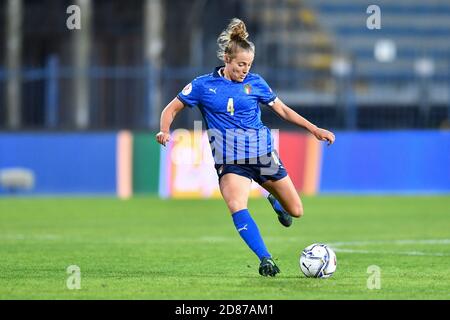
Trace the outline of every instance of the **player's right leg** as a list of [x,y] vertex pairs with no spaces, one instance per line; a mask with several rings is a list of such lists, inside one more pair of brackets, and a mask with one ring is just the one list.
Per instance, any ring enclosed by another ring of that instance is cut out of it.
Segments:
[[232,215],[233,222],[242,239],[245,241],[248,246],[258,257],[260,261],[259,273],[264,276],[274,276],[280,271],[276,265],[267,249],[257,226],[250,214],[247,208],[248,199],[250,191],[251,180],[249,178],[233,173],[228,173],[221,176],[219,184],[222,195]]
[[[292,217],[300,217],[303,213],[303,209],[301,201],[293,183],[277,154],[275,149],[270,155],[270,161],[268,166],[266,163],[267,158],[263,158],[265,161],[257,167],[255,168],[258,174],[255,175],[257,182],[270,193],[267,198],[272,206],[278,217],[279,222],[285,227],[289,227],[292,223]],[[271,170],[270,174],[268,174],[268,170]]]
[[277,214],[279,222],[284,226],[287,227],[291,226],[292,222],[292,216],[285,210],[277,199],[273,194],[269,193],[267,197],[274,210]]
[[283,178],[275,181],[273,180],[269,180],[265,181],[262,185],[267,191],[277,199],[279,203],[282,207],[290,216],[298,218],[303,215],[303,206],[301,200],[295,187],[292,181],[288,175]]

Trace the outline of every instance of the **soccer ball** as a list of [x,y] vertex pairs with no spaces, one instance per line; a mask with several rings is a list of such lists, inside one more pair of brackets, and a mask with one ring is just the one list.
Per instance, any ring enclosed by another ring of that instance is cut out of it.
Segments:
[[327,278],[331,276],[335,272],[337,264],[336,255],[332,249],[325,244],[315,243],[305,248],[301,253],[299,261],[301,270],[305,275],[306,277],[323,278]]

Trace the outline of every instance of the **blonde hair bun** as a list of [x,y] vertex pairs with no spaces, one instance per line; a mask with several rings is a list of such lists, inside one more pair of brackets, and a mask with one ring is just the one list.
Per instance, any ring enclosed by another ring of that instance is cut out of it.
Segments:
[[237,18],[233,18],[228,25],[226,29],[222,31],[217,40],[219,46],[219,50],[217,52],[217,57],[224,62],[225,54],[229,55],[230,57],[234,57],[238,49],[249,50],[253,52],[255,51],[254,44],[247,40],[249,34],[247,31],[245,23],[241,20]]

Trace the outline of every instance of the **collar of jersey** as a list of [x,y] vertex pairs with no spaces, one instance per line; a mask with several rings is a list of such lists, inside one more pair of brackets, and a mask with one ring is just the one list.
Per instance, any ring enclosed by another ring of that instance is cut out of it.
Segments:
[[243,82],[240,82],[227,79],[226,78],[221,76],[219,72],[220,69],[225,67],[226,66],[223,65],[215,67],[213,74],[213,77],[217,78],[221,78],[225,81],[229,83],[242,83],[246,81],[248,77],[248,74],[247,76],[244,80]]

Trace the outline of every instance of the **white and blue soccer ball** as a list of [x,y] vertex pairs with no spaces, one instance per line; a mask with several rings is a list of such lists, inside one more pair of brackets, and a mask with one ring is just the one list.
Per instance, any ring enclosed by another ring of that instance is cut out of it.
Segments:
[[314,243],[303,250],[300,256],[299,262],[301,270],[306,277],[321,278],[327,278],[333,275],[336,270],[337,265],[336,254],[331,248],[324,244],[318,243]]

